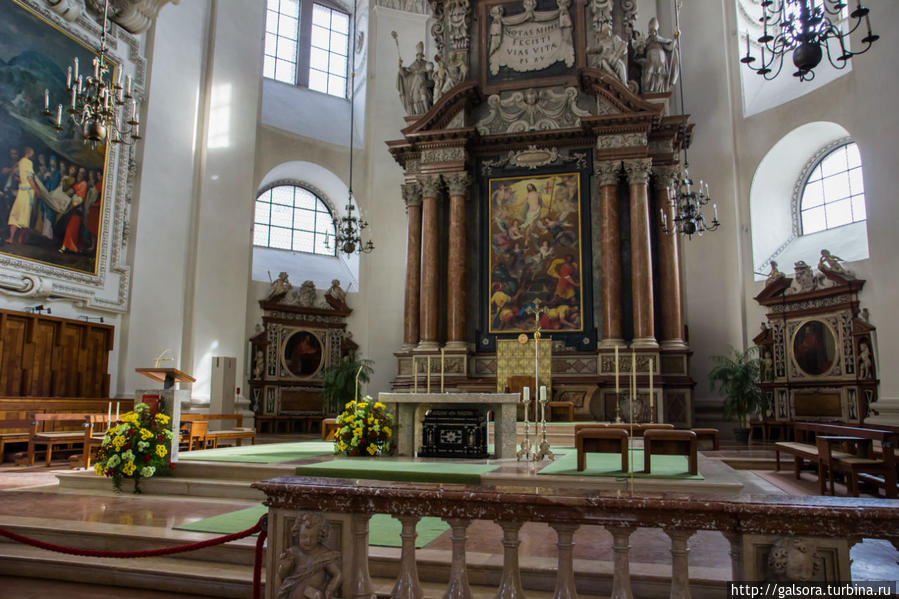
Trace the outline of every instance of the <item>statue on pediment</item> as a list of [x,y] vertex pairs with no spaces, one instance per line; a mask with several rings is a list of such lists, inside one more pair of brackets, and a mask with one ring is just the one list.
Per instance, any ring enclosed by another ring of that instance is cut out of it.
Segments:
[[627,57],[627,43],[614,33],[609,23],[603,23],[599,31],[595,33],[593,45],[587,48],[587,55],[590,66],[594,66],[614,76],[626,85],[628,84],[626,63]]
[[433,76],[434,66],[431,62],[424,60],[424,42],[418,42],[416,46],[416,59],[405,68],[401,57],[398,62],[397,89],[401,100],[408,115],[420,115],[425,113],[431,108],[433,101],[434,80]]
[[271,282],[270,287],[265,298],[266,301],[278,299],[292,289],[292,286],[289,281],[287,272],[281,272],[278,277],[278,278]]
[[828,249],[822,249],[817,269],[824,275],[833,274],[845,279],[855,279],[854,275],[842,265],[843,259],[837,256],[832,255]]
[[785,277],[785,274],[778,269],[777,261],[770,261],[771,270],[766,280],[766,287],[772,283],[777,280]]
[[668,39],[659,35],[659,22],[654,16],[649,22],[647,35],[643,35],[637,32],[633,41],[636,62],[642,66],[641,88],[643,94],[668,92],[676,83],[678,75],[677,40],[677,32],[674,39]]

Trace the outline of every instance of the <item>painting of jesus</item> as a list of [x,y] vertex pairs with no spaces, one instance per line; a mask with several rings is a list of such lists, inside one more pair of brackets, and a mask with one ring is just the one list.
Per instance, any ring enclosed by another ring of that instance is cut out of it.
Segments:
[[531,331],[539,324],[543,329],[562,332],[582,332],[583,291],[580,208],[580,177],[578,173],[497,178],[489,180],[489,251],[490,259],[489,282],[489,313],[491,333]]

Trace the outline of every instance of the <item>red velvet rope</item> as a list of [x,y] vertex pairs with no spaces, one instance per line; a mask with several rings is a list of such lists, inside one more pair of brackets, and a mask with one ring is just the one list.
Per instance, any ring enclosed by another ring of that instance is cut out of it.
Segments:
[[15,541],[42,549],[67,554],[92,557],[113,558],[130,558],[153,557],[168,555],[192,551],[229,542],[260,533],[255,548],[253,586],[253,599],[258,599],[260,595],[261,581],[262,550],[267,533],[265,527],[267,514],[263,514],[254,526],[243,531],[199,542],[157,549],[134,551],[105,551],[73,548],[49,543],[23,536],[0,527],[0,535]]

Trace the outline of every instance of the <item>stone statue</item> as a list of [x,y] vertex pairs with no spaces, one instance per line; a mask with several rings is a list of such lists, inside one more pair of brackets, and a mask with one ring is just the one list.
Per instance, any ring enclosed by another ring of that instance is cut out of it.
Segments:
[[774,379],[773,364],[773,360],[770,353],[767,349],[763,349],[761,357],[761,378],[766,381],[771,381]]
[[489,27],[488,56],[492,56],[499,48],[501,44],[503,35],[503,25],[502,20],[504,12],[502,5],[495,5],[490,10],[491,21]]
[[300,306],[307,307],[314,307],[317,299],[314,281],[308,280],[303,282],[297,295],[297,299]]
[[595,66],[616,77],[627,86],[627,69],[626,65],[627,45],[618,35],[613,32],[609,23],[603,23],[600,30],[594,35],[594,44],[586,50],[591,66]]
[[817,269],[826,275],[828,271],[842,276],[846,278],[854,278],[854,276],[843,266],[841,262],[843,259],[837,256],[832,255],[827,249],[822,249]]
[[330,306],[336,310],[344,310],[348,308],[346,301],[347,292],[341,288],[339,279],[334,279],[331,286],[325,294],[325,300]]
[[860,379],[867,379],[872,378],[873,373],[872,370],[872,366],[873,366],[871,353],[868,344],[860,341],[859,346],[858,371]]
[[264,300],[271,300],[282,296],[289,291],[292,287],[288,280],[288,274],[285,272],[281,272],[277,278],[271,284],[268,292]]
[[766,280],[766,287],[772,283],[777,280],[785,277],[785,274],[778,270],[777,262],[772,260],[770,263],[771,270]]
[[424,60],[424,43],[419,41],[416,47],[416,58],[408,67],[404,67],[400,57],[399,62],[399,70],[397,78],[397,87],[401,100],[408,115],[420,115],[426,113],[432,105],[434,84],[433,75],[434,64]]
[[677,69],[678,65],[676,50],[677,39],[667,39],[660,36],[658,30],[659,26],[657,18],[653,17],[648,24],[648,33],[645,37],[639,33],[635,38],[633,44],[636,52],[635,59],[642,67],[642,76],[641,81],[642,93],[660,93],[669,91],[677,81],[678,73]]
[[766,577],[766,581],[791,581],[804,582],[812,580],[815,573],[819,570],[822,559],[818,553],[805,539],[792,537],[784,537],[775,542],[768,555]]
[[253,374],[255,379],[262,379],[264,374],[265,366],[265,360],[263,351],[261,349],[257,349],[255,353],[255,361],[253,370]]
[[798,289],[799,292],[805,292],[814,290],[817,286],[817,282],[812,271],[810,265],[801,260],[794,263],[794,284]]
[[447,22],[449,30],[452,48],[468,48],[470,40],[469,26],[470,16],[470,6],[468,0],[452,0],[449,4],[447,11]]
[[276,599],[331,599],[342,583],[342,574],[338,566],[339,552],[330,550],[323,544],[327,536],[327,523],[321,514],[306,513],[297,518],[291,532],[291,537],[297,539],[297,544],[281,552],[278,562],[278,572],[281,582]]
[[593,16],[593,21],[594,29],[598,30],[602,24],[607,24],[611,25],[613,19],[612,14],[612,4],[611,0],[592,0],[591,5]]

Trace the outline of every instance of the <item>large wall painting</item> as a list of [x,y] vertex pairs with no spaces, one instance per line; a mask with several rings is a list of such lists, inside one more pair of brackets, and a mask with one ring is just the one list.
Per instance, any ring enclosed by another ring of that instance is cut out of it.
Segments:
[[583,331],[582,317],[584,310],[582,260],[581,196],[580,174],[570,173],[494,178],[489,180],[489,333],[504,333],[534,330],[538,321],[544,330],[561,332]]
[[[95,52],[16,2],[4,0],[0,4],[0,253],[88,274],[96,274],[102,233],[103,185],[107,161],[106,144],[92,148],[82,143],[76,125],[67,113],[66,72],[74,57],[78,57],[83,77],[89,73]],[[55,116],[57,104],[63,104],[62,129],[59,133],[43,115],[45,89],[49,92],[51,111]]]

